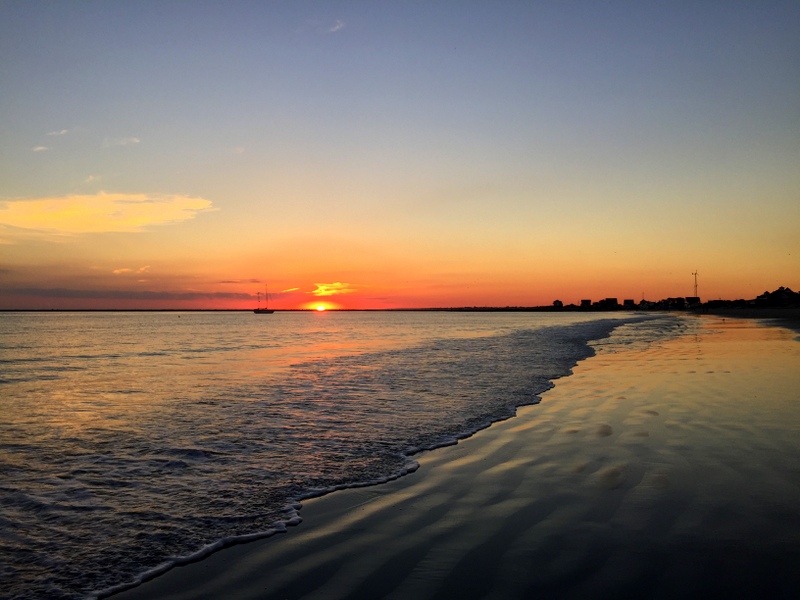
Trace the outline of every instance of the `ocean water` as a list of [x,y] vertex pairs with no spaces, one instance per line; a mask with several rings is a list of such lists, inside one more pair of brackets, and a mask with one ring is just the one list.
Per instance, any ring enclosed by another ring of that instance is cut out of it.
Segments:
[[0,326],[0,598],[80,598],[101,596],[232,542],[267,536],[299,522],[299,500],[343,487],[380,483],[415,470],[414,452],[455,442],[533,402],[578,362],[594,353],[652,344],[687,331],[692,320],[663,315],[540,313],[372,312],[279,313],[2,313]]

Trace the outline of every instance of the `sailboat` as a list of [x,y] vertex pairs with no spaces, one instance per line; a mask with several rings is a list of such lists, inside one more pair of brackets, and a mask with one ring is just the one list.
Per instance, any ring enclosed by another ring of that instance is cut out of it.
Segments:
[[265,307],[261,309],[261,295],[258,291],[258,306],[253,311],[254,313],[259,314],[271,314],[275,311],[268,308],[268,297],[267,288],[265,285]]

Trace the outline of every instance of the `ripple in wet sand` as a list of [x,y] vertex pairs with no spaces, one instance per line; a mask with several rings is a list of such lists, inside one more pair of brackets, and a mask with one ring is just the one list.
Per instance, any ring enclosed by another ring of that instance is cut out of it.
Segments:
[[602,424],[596,428],[595,435],[598,437],[607,437],[613,435],[613,428],[608,424]]
[[624,483],[625,477],[625,470],[624,466],[611,466],[613,467],[608,467],[598,472],[599,484],[605,489],[615,489],[619,487]]

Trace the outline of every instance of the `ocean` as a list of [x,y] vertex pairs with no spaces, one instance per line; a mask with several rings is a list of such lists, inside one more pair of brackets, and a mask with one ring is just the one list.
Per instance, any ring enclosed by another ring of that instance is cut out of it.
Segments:
[[415,452],[451,444],[497,421],[513,416],[517,406],[532,404],[580,360],[621,347],[645,347],[691,330],[692,320],[674,316],[623,313],[428,312],[280,312],[270,315],[218,312],[0,313],[0,577],[2,598],[81,598],[101,596],[232,543],[267,536],[300,522],[300,501],[337,489],[382,483],[416,470]]

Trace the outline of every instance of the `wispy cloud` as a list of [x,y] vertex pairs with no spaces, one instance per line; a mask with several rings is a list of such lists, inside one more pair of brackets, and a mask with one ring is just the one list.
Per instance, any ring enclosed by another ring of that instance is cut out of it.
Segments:
[[141,274],[149,271],[151,265],[147,265],[137,269],[129,268],[120,268],[112,270],[112,273],[116,275],[125,274]]
[[127,146],[139,144],[141,140],[136,137],[130,137],[112,138],[106,137],[103,142],[103,147]]
[[351,284],[339,282],[335,282],[333,283],[314,283],[318,287],[310,293],[316,296],[330,296],[351,293],[356,291],[351,285]]
[[33,152],[41,152],[49,150],[49,148],[45,146],[36,146],[32,148]]
[[289,288],[281,291],[281,293],[287,293],[297,291],[300,289],[297,287],[293,287],[295,288]]
[[254,278],[252,279],[225,280],[218,281],[217,283],[222,284],[244,284],[242,283],[251,284],[255,284],[262,283],[262,281]]
[[75,195],[0,202],[0,224],[22,229],[61,234],[76,234],[110,232],[141,232],[152,226],[184,221],[194,218],[198,213],[213,210],[211,201],[202,198],[177,195],[128,194],[100,192],[92,195]]
[[341,30],[346,26],[345,22],[342,21],[337,19],[333,25],[328,30],[329,33],[333,33],[337,32]]
[[63,130],[58,130],[52,131],[47,134],[49,136],[61,136],[66,135],[70,131],[66,129],[61,129]]
[[84,183],[95,183],[99,182],[102,178],[101,176],[91,175],[89,175],[84,181]]
[[118,300],[122,299],[137,300],[186,300],[209,299],[238,299],[249,300],[251,295],[244,293],[222,292],[198,292],[194,291],[184,292],[133,290],[76,289],[60,288],[42,288],[20,287],[18,288],[9,288],[3,291],[9,294],[16,294],[44,298],[95,299],[105,299]]

